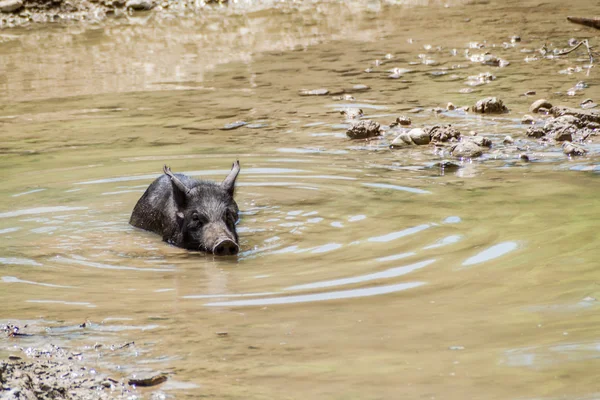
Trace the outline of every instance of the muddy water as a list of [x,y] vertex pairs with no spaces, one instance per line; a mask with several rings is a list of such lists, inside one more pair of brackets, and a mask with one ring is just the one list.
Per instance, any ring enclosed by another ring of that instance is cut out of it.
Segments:
[[[436,398],[545,399],[598,397],[598,264],[599,180],[598,148],[591,146],[590,156],[568,160],[558,148],[527,141],[519,121],[534,98],[575,106],[586,97],[599,98],[597,70],[587,72],[585,52],[558,60],[542,59],[535,50],[545,43],[566,48],[569,37],[596,39],[595,32],[565,23],[563,14],[592,15],[592,3],[581,1],[571,4],[522,2],[389,4],[381,2],[256,7],[246,14],[241,6],[171,19],[143,18],[92,25],[62,25],[0,32],[0,124],[2,140],[0,213],[1,321],[27,325],[34,337],[2,341],[1,356],[18,353],[16,346],[35,346],[50,342],[71,348],[136,341],[135,350],[100,354],[89,362],[117,377],[161,370],[172,377],[158,389],[176,398]],[[223,179],[235,158],[243,164],[236,196],[243,214],[238,226],[243,250],[239,257],[219,259],[170,247],[154,235],[134,229],[126,223],[136,201],[166,162],[173,170],[208,179]],[[494,147],[480,160],[460,163],[459,170],[442,170],[434,164],[449,156],[432,148],[388,150],[388,141],[348,142],[340,108],[359,106],[368,117],[386,124],[417,106],[426,110],[410,115],[414,124],[452,123],[464,132],[474,130],[492,139]],[[499,117],[428,112],[447,103],[470,105],[485,95],[499,95],[512,111]],[[512,63],[504,68],[478,65],[466,57],[467,48],[473,54],[488,51]],[[509,133],[533,161],[526,164],[501,141]],[[491,71],[498,79],[482,86],[466,85],[469,76]],[[333,94],[320,97],[299,97],[299,90],[326,88]],[[388,79],[391,68],[411,69],[398,79]],[[234,130],[221,129],[240,119],[249,124]],[[334,100],[342,88],[357,100]],[[590,87],[567,94],[581,80]],[[370,86],[368,91],[352,90],[357,83]],[[509,45],[515,33],[523,40]]]

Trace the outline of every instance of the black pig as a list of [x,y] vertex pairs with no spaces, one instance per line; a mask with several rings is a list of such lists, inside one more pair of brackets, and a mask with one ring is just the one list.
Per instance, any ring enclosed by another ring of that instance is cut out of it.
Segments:
[[193,179],[182,174],[175,174],[165,165],[163,170],[164,174],[153,182],[138,201],[131,215],[130,225],[154,232],[162,236],[163,240],[178,247],[209,252],[219,255],[235,255],[239,252],[238,237],[235,224],[238,219],[239,208],[233,198],[236,178],[240,170],[239,160],[233,164],[231,171],[222,183],[218,183]]

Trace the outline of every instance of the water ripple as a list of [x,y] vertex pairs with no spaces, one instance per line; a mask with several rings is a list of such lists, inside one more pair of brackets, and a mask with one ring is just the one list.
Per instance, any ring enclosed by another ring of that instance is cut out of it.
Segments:
[[379,272],[352,277],[326,281],[316,282],[307,284],[297,285],[285,288],[283,290],[302,290],[322,288],[345,285],[364,282],[373,280],[390,278],[404,275],[416,270],[424,267],[436,261],[434,258],[413,264],[389,269]]
[[488,261],[497,258],[517,249],[518,245],[516,242],[508,241],[510,242],[504,242],[493,246],[479,253],[474,256],[469,258],[463,262],[462,266],[467,266],[476,264]]
[[421,189],[415,188],[396,185],[377,183],[363,183],[362,185],[364,186],[378,188],[389,189],[414,193],[421,194],[429,194],[432,192]]
[[385,235],[374,237],[369,238],[368,241],[373,242],[387,242],[403,237],[420,232],[431,227],[432,225],[427,224],[423,224],[417,226],[400,231],[390,233]]
[[367,297],[397,292],[421,286],[426,282],[409,282],[398,284],[358,289],[303,295],[247,300],[230,301],[222,302],[206,303],[205,306],[257,306],[301,303],[343,299]]

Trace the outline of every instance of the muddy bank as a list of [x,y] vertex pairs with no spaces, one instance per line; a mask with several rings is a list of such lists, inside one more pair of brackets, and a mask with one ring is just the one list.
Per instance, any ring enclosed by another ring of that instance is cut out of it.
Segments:
[[[87,400],[104,399],[129,399],[142,397],[137,387],[146,387],[159,385],[167,380],[167,376],[163,374],[140,374],[128,377],[108,373],[98,366],[98,361],[107,355],[136,351],[134,342],[111,344],[95,343],[75,348],[60,346],[44,340],[45,344],[28,346],[33,338],[39,338],[44,335],[40,333],[26,334],[17,325],[0,325],[3,338],[1,346],[12,353],[0,361],[0,399],[83,399]],[[163,393],[152,393],[152,398],[164,398]],[[86,322],[80,326],[83,331],[86,327]]]
[[64,22],[73,21],[100,22],[108,17],[119,18],[130,16],[137,12],[160,11],[176,13],[200,9],[211,4],[220,4],[225,2],[213,0],[200,1],[195,0],[91,0],[1,0],[0,5],[0,28],[7,27],[26,26],[32,23]]

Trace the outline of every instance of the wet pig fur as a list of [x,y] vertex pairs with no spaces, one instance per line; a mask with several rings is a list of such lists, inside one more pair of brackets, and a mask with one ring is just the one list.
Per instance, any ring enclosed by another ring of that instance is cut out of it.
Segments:
[[240,170],[239,160],[233,164],[231,171],[222,183],[192,179],[182,174],[175,174],[165,165],[163,174],[152,183],[138,201],[131,215],[130,224],[136,227],[157,233],[168,243],[185,249],[209,252],[219,255],[233,255],[238,253],[239,249],[236,227],[239,210],[234,198],[235,181]]

